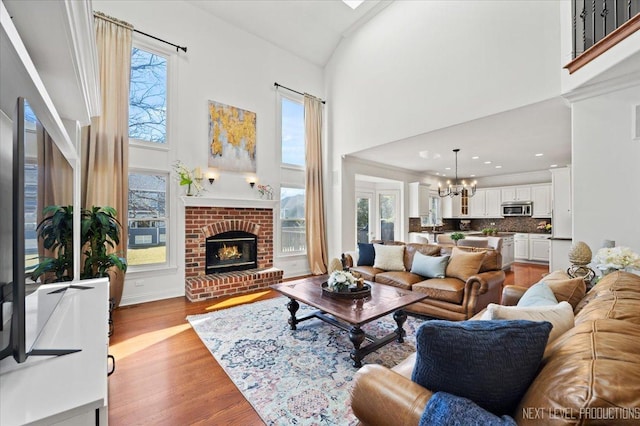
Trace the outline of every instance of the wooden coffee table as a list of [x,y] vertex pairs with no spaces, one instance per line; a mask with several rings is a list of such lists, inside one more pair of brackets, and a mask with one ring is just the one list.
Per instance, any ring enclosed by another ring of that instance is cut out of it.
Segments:
[[[349,332],[349,338],[354,347],[350,354],[354,367],[360,368],[364,356],[395,340],[402,344],[406,332],[402,327],[408,315],[401,308],[427,298],[424,294],[380,284],[367,282],[371,287],[371,296],[365,299],[341,299],[324,296],[320,285],[327,280],[326,276],[308,278],[274,285],[270,287],[291,299],[287,306],[291,315],[288,320],[291,330],[297,330],[296,324],[312,318],[316,318]],[[380,338],[367,334],[362,330],[361,326],[392,312],[398,328],[386,336]],[[320,310],[297,319],[296,314],[299,308],[299,302],[315,307]],[[370,343],[365,346],[361,346],[366,339]]]

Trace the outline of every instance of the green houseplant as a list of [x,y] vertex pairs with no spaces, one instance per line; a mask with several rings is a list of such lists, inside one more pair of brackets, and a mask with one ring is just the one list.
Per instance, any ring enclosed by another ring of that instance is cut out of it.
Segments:
[[463,233],[455,232],[450,235],[450,237],[454,242],[457,246],[458,241],[465,238],[465,237]]
[[[115,253],[108,253],[108,248],[113,248],[119,243],[121,226],[116,217],[117,212],[113,207],[100,207],[94,206],[89,209],[81,209],[81,246],[84,259],[80,273],[80,279],[87,279],[109,276],[109,271],[116,268],[126,273],[127,266],[126,259],[120,257]],[[38,226],[38,237],[42,239],[44,248],[53,252],[55,257],[46,257],[37,265],[32,274],[33,281],[43,276],[42,280],[46,283],[73,280],[73,206],[48,206],[43,211],[44,218]]]
[[39,223],[36,229],[39,238],[42,239],[43,247],[53,253],[55,257],[46,257],[36,266],[32,273],[32,278],[35,282],[41,276],[44,283],[68,281],[73,280],[73,206],[54,206],[46,206],[43,210],[44,219]]

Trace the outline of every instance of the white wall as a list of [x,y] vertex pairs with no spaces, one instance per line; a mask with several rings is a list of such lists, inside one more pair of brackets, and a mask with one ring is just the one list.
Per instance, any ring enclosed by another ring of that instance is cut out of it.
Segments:
[[325,70],[326,91],[328,100],[330,166],[333,180],[333,197],[330,214],[330,247],[335,250],[352,246],[353,172],[342,160],[343,155],[552,98],[560,94],[560,7],[558,1],[396,1],[340,43]]
[[[284,85],[324,97],[323,73],[320,68],[225,22],[184,1],[129,1],[93,0],[94,9],[131,23],[135,28],[188,48],[188,52],[176,54],[175,98],[171,100],[174,116],[168,118],[171,138],[168,151],[158,151],[150,154],[131,148],[130,167],[170,170],[172,162],[179,159],[189,166],[206,168],[208,143],[207,101],[212,100],[246,109],[257,113],[257,181],[278,188],[280,183],[279,143],[276,139],[276,95],[273,85],[276,81]],[[179,197],[184,191],[173,182],[171,189],[170,226],[175,230],[171,244],[174,256],[174,269],[137,274],[132,272],[127,274],[122,304],[136,303],[184,294],[184,210]],[[205,187],[209,190],[204,196],[258,198],[257,192],[248,186],[245,174],[220,171],[213,186],[204,180]],[[275,266],[288,270],[286,259],[275,259]],[[300,262],[297,258],[295,267],[300,268]]]
[[500,175],[478,178],[476,179],[478,188],[485,188],[501,186],[516,185],[523,185],[541,183],[547,183],[551,182],[551,172],[546,170],[532,172],[504,175]]
[[573,163],[572,168],[573,194],[573,231],[574,241],[585,241],[594,252],[601,247],[604,239],[615,240],[617,245],[630,247],[640,253],[640,198],[639,194],[640,180],[640,140],[632,140],[632,105],[640,104],[640,79],[635,87],[609,93],[605,95],[575,101],[572,105],[572,118],[573,138],[572,143]]

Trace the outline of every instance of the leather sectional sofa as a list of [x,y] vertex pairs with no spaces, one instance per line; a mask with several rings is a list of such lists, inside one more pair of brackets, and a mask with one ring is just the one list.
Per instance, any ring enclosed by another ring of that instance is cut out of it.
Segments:
[[[411,272],[414,258],[416,251],[428,256],[438,256],[452,253],[452,247],[441,246],[430,244],[409,243],[404,245],[404,263],[405,271],[388,271],[371,266],[357,266],[352,255],[347,253],[343,255],[345,266],[362,276],[365,280],[428,294],[428,298],[405,308],[406,311],[440,319],[451,320],[467,320],[491,303],[499,303],[506,274],[502,271],[502,261],[500,252],[492,249],[458,248],[466,252],[484,252],[485,256],[478,272],[469,277],[465,281],[448,275],[443,278],[428,278]],[[399,245],[396,241],[392,245]]]
[[[537,375],[512,415],[518,425],[633,425],[640,423],[640,276],[625,272],[616,272],[606,276],[579,301],[574,309],[576,325],[548,344]],[[410,380],[415,360],[414,354],[392,369],[377,365],[366,365],[356,374],[352,397],[352,409],[363,425],[387,425],[392,424],[417,425],[433,391],[424,388]],[[502,304],[515,304],[526,288],[506,286],[503,296]],[[468,368],[483,368],[479,364]]]

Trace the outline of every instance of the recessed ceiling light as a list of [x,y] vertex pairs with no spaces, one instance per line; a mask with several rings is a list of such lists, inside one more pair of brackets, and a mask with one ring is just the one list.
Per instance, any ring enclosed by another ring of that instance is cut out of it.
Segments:
[[344,3],[354,10],[364,2],[364,0],[342,0]]
[[500,165],[496,165],[495,168],[498,169],[502,168],[502,166]]
[[479,159],[479,156],[473,156],[472,159],[474,160]]
[[536,157],[540,157],[544,155],[543,153],[536,153],[535,155]]
[[549,166],[552,168],[558,167],[558,165],[557,164],[553,164]]
[[470,177],[475,177],[476,175],[475,174],[471,174]]
[[443,173],[441,176],[446,177],[447,175]]
[[484,164],[490,164],[493,162],[489,161],[485,161]]
[[445,170],[451,170],[451,168],[450,167],[446,167]]
[[438,172],[436,172],[435,175],[440,176],[440,173]]

